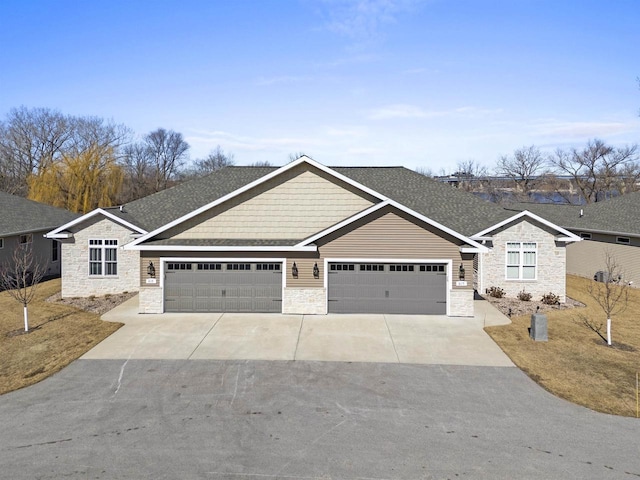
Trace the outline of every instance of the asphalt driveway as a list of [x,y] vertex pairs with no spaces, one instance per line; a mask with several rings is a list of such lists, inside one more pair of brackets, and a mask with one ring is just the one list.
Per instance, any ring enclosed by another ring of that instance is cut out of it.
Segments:
[[513,366],[512,362],[483,330],[485,324],[509,323],[507,319],[486,301],[477,301],[476,316],[472,318],[455,318],[443,316],[397,315],[320,315],[238,314],[225,313],[141,315],[137,313],[137,296],[102,317],[106,320],[125,322],[123,327],[83,356],[84,359],[131,359],[266,360],[297,360],[498,366]]
[[635,479],[640,477],[640,420],[602,415],[563,401],[544,391],[515,367],[477,367],[442,365],[289,361],[129,360],[79,360],[37,385],[0,396],[0,455],[3,479],[205,479],[256,480],[261,479],[354,480],[447,479]]

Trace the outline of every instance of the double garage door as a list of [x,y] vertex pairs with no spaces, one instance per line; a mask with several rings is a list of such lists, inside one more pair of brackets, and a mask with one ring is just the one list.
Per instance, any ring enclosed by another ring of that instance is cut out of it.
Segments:
[[[446,314],[446,264],[433,264],[343,263],[333,262],[328,264],[328,313],[442,314]],[[282,294],[283,276],[282,263],[242,262],[168,262],[165,267],[165,312],[247,312],[280,313],[282,309]]]
[[165,264],[165,312],[270,312],[279,313],[282,309],[282,263],[230,262],[178,262]]
[[328,274],[328,313],[376,313],[399,314],[446,314],[446,264],[392,264],[370,263],[330,263]]

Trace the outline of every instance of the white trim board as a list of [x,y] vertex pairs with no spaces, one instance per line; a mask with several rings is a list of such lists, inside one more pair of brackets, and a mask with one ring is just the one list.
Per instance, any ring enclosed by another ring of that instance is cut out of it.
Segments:
[[[145,235],[146,231],[129,222],[120,218],[101,208],[98,208],[80,217],[53,230],[44,235],[47,238],[70,238],[67,236],[60,236],[64,230],[66,230],[87,220],[95,216],[100,214],[124,226]],[[68,233],[64,234],[68,236]]]
[[359,183],[354,181],[311,159],[305,156],[302,156],[296,160],[238,189],[185,215],[146,234],[132,242],[132,246],[137,245],[173,227],[178,225],[227,201],[292,169],[303,163],[306,163],[358,189],[383,201],[388,198]]
[[578,236],[563,228],[545,219],[526,210],[521,212],[471,236],[472,239],[485,240],[489,238],[486,234],[514,221],[526,216],[555,230],[566,237],[562,241],[568,242],[581,241],[582,239]]
[[304,246],[314,242],[323,237],[330,234],[375,212],[387,206],[393,207],[437,229],[462,241],[471,247],[460,247],[462,253],[474,253],[487,252],[488,248],[465,236],[403,205],[390,199],[386,199],[341,222],[306,239],[295,246]]

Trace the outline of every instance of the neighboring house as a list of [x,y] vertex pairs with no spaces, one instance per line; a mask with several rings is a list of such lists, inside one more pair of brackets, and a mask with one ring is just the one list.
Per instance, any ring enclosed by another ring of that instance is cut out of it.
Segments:
[[0,191],[0,265],[11,270],[13,253],[18,245],[26,244],[32,247],[34,257],[42,267],[46,277],[58,276],[61,272],[60,249],[59,242],[51,239],[47,239],[43,236],[53,228],[66,223],[80,216],[64,209],[53,207]]
[[599,271],[605,270],[605,260],[607,253],[611,255],[621,268],[624,280],[640,287],[640,192],[634,192],[608,200],[581,206],[544,204],[518,204],[514,209],[526,209],[536,212],[581,237],[584,241],[570,245],[567,249],[567,273],[592,278]]
[[283,167],[230,167],[117,208],[97,209],[48,233],[48,237],[62,241],[63,275],[62,296],[83,296],[139,290],[140,313],[205,311],[264,312],[307,314],[346,313],[422,313],[473,316],[474,287],[500,286],[513,295],[524,288],[538,296],[551,290],[565,299],[565,245],[580,238],[531,213],[509,211],[402,167],[326,167],[304,156]]

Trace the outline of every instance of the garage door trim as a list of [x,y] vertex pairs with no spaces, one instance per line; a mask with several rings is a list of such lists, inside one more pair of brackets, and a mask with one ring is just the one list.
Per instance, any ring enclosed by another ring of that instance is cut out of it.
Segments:
[[324,273],[325,304],[328,310],[329,304],[329,287],[328,283],[329,279],[329,263],[369,263],[392,264],[445,264],[446,280],[446,315],[450,316],[450,296],[453,259],[431,258],[379,258],[375,257],[365,258],[337,258],[333,257],[324,259]]
[[287,271],[287,265],[286,258],[260,257],[160,257],[161,273],[159,277],[160,288],[162,292],[162,313],[165,313],[165,276],[167,263],[206,263],[210,262],[231,263],[281,263],[282,279],[281,298],[284,298],[284,293],[286,285]]

